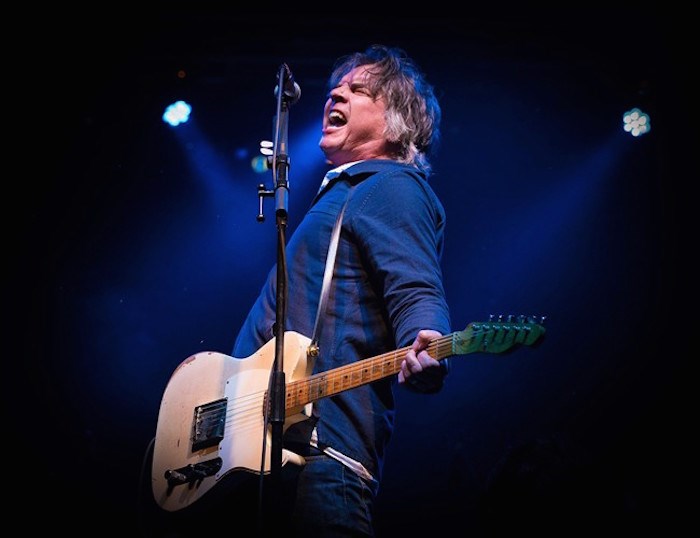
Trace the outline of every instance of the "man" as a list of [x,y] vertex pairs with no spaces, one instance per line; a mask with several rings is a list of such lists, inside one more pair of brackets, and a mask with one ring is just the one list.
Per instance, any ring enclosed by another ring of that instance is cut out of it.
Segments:
[[[311,206],[287,245],[288,289],[285,329],[310,337],[314,331],[333,226],[346,201],[332,277],[318,337],[319,353],[314,363],[314,373],[326,371],[410,345],[399,373],[314,402],[312,417],[285,430],[284,446],[305,458],[294,481],[288,484],[290,521],[281,528],[318,537],[372,535],[372,509],[379,486],[386,449],[392,433],[395,409],[393,390],[396,383],[412,390],[430,393],[441,389],[448,363],[435,360],[426,351],[429,341],[451,330],[440,265],[445,225],[444,209],[426,180],[431,170],[428,155],[438,138],[441,111],[432,89],[414,62],[398,49],[377,45],[338,60],[330,78],[320,146],[334,174],[328,174]],[[274,337],[277,271],[273,267],[258,298],[244,322],[233,349],[233,357],[248,357]]]

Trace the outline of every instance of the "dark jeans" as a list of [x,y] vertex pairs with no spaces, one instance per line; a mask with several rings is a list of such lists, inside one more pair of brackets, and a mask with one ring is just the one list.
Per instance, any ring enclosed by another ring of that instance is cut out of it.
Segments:
[[300,471],[298,476],[294,481],[296,497],[291,515],[291,524],[299,536],[331,537],[344,537],[373,536],[372,519],[373,502],[379,486],[374,482],[369,484],[350,469],[328,456],[313,456],[307,458],[307,463]]

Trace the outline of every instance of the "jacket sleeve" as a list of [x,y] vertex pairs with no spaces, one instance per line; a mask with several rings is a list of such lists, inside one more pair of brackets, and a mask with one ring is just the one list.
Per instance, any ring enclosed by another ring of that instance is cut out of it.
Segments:
[[[449,309],[446,300],[440,264],[444,240],[445,218],[444,209],[428,184],[417,176],[404,172],[379,177],[363,185],[362,192],[355,195],[353,203],[357,204],[351,225],[374,285],[384,294],[386,312],[394,332],[394,338],[398,348],[411,345],[420,329],[432,329],[446,335],[450,330]],[[447,362],[443,360],[445,372],[447,372]]]

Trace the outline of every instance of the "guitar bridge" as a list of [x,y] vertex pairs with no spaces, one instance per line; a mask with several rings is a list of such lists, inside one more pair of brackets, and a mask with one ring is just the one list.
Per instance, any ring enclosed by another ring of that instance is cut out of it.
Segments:
[[192,447],[193,452],[214,446],[223,440],[224,436],[226,412],[228,399],[224,398],[195,407],[193,420]]

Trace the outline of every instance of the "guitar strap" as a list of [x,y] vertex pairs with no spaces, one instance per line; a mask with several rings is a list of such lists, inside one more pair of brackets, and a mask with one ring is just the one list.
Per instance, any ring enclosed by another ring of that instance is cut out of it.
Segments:
[[350,189],[350,193],[338,214],[332,232],[326,261],[322,286],[313,333],[311,337],[311,341],[307,349],[307,356],[313,358],[317,357],[319,353],[318,341],[320,334],[330,287],[335,261],[342,222],[345,209],[349,201],[352,191]]

